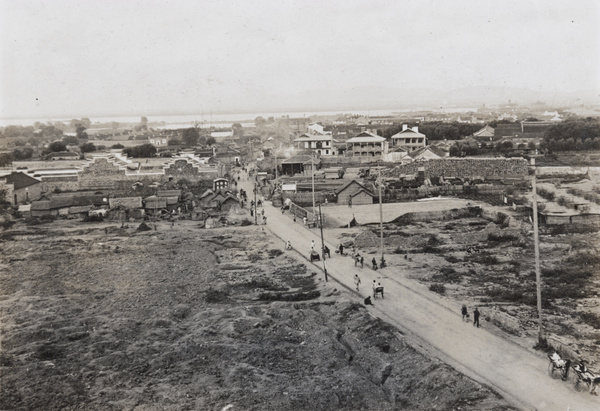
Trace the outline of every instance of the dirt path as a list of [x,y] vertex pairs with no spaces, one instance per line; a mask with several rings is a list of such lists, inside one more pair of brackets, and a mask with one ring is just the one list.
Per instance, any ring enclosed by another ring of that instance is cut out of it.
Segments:
[[[525,409],[548,410],[596,410],[600,408],[599,398],[575,392],[571,384],[550,378],[547,373],[547,360],[544,355],[532,350],[528,350],[486,330],[484,321],[483,327],[478,329],[461,321],[458,305],[454,311],[439,303],[434,295],[420,291],[413,282],[407,279],[402,267],[387,267],[383,270],[373,271],[365,265],[365,269],[355,268],[352,259],[332,254],[333,258],[326,261],[330,281],[335,281],[352,290],[354,273],[358,273],[362,281],[362,287],[356,299],[360,301],[371,293],[370,284],[375,280],[380,281],[385,288],[386,299],[377,298],[372,313],[415,337],[416,344],[471,377],[492,387],[517,406]],[[290,239],[295,250],[307,257],[312,239],[320,246],[320,233],[317,229],[309,230],[300,223],[293,224],[289,214],[283,214],[268,204],[265,208],[268,224],[267,229],[283,241]],[[325,231],[325,242],[332,251],[338,245],[329,241]],[[243,184],[250,194],[253,189],[247,180]],[[317,262],[316,267],[323,268],[322,262]]]

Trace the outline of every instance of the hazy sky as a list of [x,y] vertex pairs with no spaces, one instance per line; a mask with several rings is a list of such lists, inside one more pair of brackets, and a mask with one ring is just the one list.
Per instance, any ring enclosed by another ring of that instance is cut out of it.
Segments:
[[[574,91],[600,88],[600,2],[596,0],[406,1],[348,0],[178,1],[95,0],[83,1],[60,0],[38,1],[0,0],[0,117],[75,116],[110,114],[134,115],[234,109],[251,111],[268,105],[270,95],[290,95],[319,90],[343,90],[363,86],[402,88],[431,88],[445,90],[473,86],[504,86],[546,91]],[[320,96],[315,92],[315,107]]]

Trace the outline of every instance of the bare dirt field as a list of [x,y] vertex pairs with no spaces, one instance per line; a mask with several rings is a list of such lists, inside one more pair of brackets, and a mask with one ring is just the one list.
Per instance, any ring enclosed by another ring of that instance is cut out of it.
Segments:
[[[159,224],[156,231],[137,231],[138,223],[125,228],[108,224],[61,221],[29,227],[20,223],[1,233],[0,300],[1,331],[0,360],[0,409],[207,410],[364,410],[503,410],[514,409],[493,392],[437,360],[424,357],[399,330],[370,315],[369,311],[331,283],[325,284],[294,254],[286,252],[264,232],[253,226],[200,230],[196,222],[180,221],[172,229],[170,224]],[[424,263],[411,252],[415,268]]]

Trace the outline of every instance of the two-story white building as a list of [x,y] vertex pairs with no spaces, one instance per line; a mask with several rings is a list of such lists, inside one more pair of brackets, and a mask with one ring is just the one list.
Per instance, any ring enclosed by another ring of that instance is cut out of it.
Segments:
[[404,124],[401,131],[395,134],[391,137],[392,143],[392,147],[401,147],[410,152],[421,148],[426,146],[426,135],[418,132],[418,127],[409,128],[408,125]]
[[332,134],[310,134],[306,133],[294,140],[296,148],[301,151],[305,151],[314,152],[322,156],[327,156],[336,155],[336,151],[334,145],[334,140]]
[[388,152],[388,144],[385,138],[366,131],[354,137],[349,139],[346,141],[347,147],[346,155],[354,157],[381,157]]

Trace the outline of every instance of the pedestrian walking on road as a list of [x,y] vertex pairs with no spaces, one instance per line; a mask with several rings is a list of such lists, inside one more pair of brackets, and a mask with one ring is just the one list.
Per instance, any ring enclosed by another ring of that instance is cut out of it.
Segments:
[[375,295],[375,291],[377,287],[377,284],[375,280],[373,280],[372,287],[373,291],[373,295]]
[[303,217],[303,225],[306,226],[307,222],[307,217],[305,217],[307,216]]
[[376,258],[373,258],[372,261],[372,266],[373,270],[377,270],[378,269],[377,262]]
[[360,256],[360,260],[361,270],[364,266],[364,257],[362,256]]
[[340,256],[343,256],[344,254],[344,248],[343,244],[340,244],[339,247]]
[[361,281],[358,275],[359,274],[355,274],[354,278],[354,282],[356,286],[356,290],[359,291],[359,286],[361,283]]
[[474,313],[474,319],[473,326],[477,326],[478,329],[480,325],[479,322],[480,313],[477,307],[474,310],[473,315]]
[[326,254],[328,258],[331,258],[330,249],[325,245],[323,249],[323,253],[324,257]]
[[314,240],[311,240],[311,251],[314,251],[315,245],[315,244]]
[[358,254],[356,254],[354,258],[355,266],[356,267],[360,262],[360,255]]
[[266,225],[267,223],[267,217],[263,215],[263,224]]
[[468,321],[468,317],[469,317],[468,311],[466,305],[463,305],[461,309],[462,319],[464,321]]

